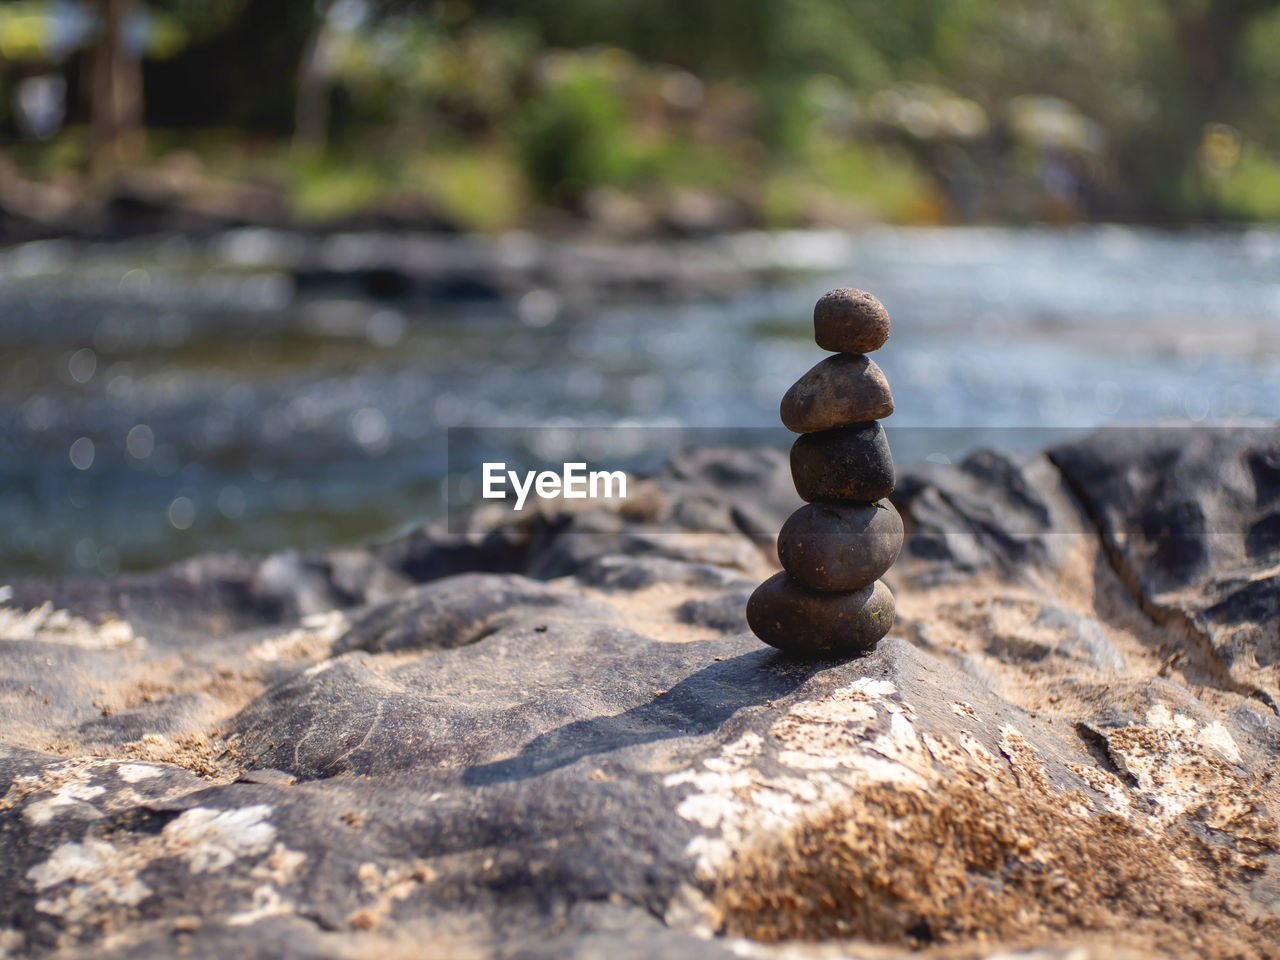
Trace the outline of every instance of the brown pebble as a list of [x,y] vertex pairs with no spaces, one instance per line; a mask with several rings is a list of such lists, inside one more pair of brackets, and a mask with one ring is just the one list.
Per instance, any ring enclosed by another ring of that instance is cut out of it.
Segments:
[[874,351],[886,343],[890,330],[890,317],[884,305],[873,294],[854,288],[838,288],[830,291],[817,301],[814,310],[815,341],[821,348],[835,352],[859,354]]
[[869,358],[859,355],[836,354],[821,361],[802,376],[784,395],[780,409],[782,423],[794,433],[811,433],[859,422],[886,418],[894,412],[894,403],[888,382],[880,368]]
[[903,544],[904,528],[899,514],[889,501],[882,500],[872,504],[825,502],[809,504],[794,512],[783,526],[778,538],[777,551],[782,565],[794,578],[810,588],[825,591],[848,591],[860,589],[872,583],[887,571],[897,558]]
[[806,501],[856,501],[864,503],[874,502],[888,496],[894,488],[895,477],[892,457],[883,427],[877,422],[872,421],[801,436],[793,444],[790,456],[792,476],[798,494]]
[[766,643],[793,655],[825,658],[851,657],[870,649],[890,630],[896,617],[893,594],[881,580],[852,592],[813,591],[785,573],[779,573],[758,586],[749,599],[746,612],[748,624],[756,636]]

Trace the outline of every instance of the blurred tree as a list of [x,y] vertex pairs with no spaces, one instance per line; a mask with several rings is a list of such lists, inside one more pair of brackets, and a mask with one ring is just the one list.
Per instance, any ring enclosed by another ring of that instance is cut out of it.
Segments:
[[135,0],[99,0],[100,20],[98,36],[88,52],[87,68],[82,75],[89,112],[92,163],[99,172],[135,159],[142,151],[143,89],[140,52],[126,37],[125,28],[136,7]]
[[568,57],[548,66],[541,88],[528,100],[515,122],[513,133],[522,164],[538,199],[573,209],[578,208],[590,188],[614,182],[626,176],[629,159],[624,141],[628,124],[628,105],[620,91],[619,75],[628,66],[607,55],[588,58]]
[[337,40],[330,15],[332,3],[316,0],[321,15],[305,45],[298,71],[298,84],[294,116],[293,145],[296,150],[315,150],[325,145],[329,125],[329,86],[334,67],[333,49]]
[[[1178,154],[1189,161],[1217,123],[1247,124],[1251,106],[1260,99],[1253,83],[1258,79],[1246,69],[1245,46],[1248,34],[1253,25],[1280,8],[1279,0],[1171,0],[1176,47],[1185,71],[1189,94],[1178,113],[1166,118],[1174,125]],[[1219,214],[1214,196],[1198,182],[1191,212],[1201,215]]]
[[214,127],[290,134],[294,124],[300,65],[306,48],[323,21],[316,0],[157,0],[157,4],[177,16],[188,30],[190,41],[179,57],[145,63],[148,122],[153,125],[178,128]]
[[[410,183],[409,169],[425,156],[485,154],[545,202],[579,208],[596,187],[658,195],[683,177],[744,197],[781,170],[797,184],[818,166],[854,181],[878,164],[839,161],[839,153],[902,157],[934,179],[929,207],[982,216],[1036,215],[1036,190],[1077,197],[1074,211],[1141,220],[1214,215],[1248,209],[1242,180],[1225,192],[1237,164],[1247,164],[1250,185],[1280,175],[1280,57],[1280,0],[895,0],[469,0],[87,0],[105,23],[91,52],[68,71],[80,77],[81,103],[71,109],[89,118],[96,155],[116,161],[139,139],[144,84],[146,123],[242,140],[244,132],[289,136],[321,165],[368,161],[366,194],[393,173]],[[168,60],[121,43],[126,23],[162,14],[180,27],[184,47]],[[50,2],[0,5],[0,55],[22,46],[22,25]],[[661,91],[671,75],[675,86],[697,91],[683,108]],[[610,57],[630,67],[610,73]]]

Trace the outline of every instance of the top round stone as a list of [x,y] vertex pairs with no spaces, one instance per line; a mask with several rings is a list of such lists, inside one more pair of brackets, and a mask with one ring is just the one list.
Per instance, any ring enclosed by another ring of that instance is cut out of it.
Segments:
[[821,348],[834,352],[860,354],[871,352],[882,346],[888,338],[890,327],[889,315],[883,304],[872,294],[853,288],[838,288],[830,291],[817,301],[814,310],[815,341]]

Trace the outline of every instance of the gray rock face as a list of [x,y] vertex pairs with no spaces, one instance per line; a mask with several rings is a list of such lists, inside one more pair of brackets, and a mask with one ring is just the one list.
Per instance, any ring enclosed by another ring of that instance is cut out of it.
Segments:
[[1109,558],[1152,617],[1171,626],[1180,626],[1201,639],[1229,682],[1276,708],[1280,694],[1276,671],[1280,663],[1280,526],[1280,427],[1191,430],[1186,428],[1104,430],[1085,441],[1061,445],[1048,453],[1099,528]]
[[472,644],[507,627],[535,619],[547,622],[580,619],[610,620],[614,612],[608,604],[516,575],[462,574],[408,590],[401,596],[366,609],[332,648],[338,653],[354,650],[374,652],[444,649]]
[[169,571],[92,583],[14,583],[0,623],[0,956],[78,958],[423,956],[529,958],[910,956],[923,945],[973,957],[1271,956],[1280,937],[1280,728],[1275,650],[1275,431],[1102,434],[1032,456],[978,453],[956,467],[905,472],[894,499],[908,530],[907,548],[888,576],[899,606],[895,628],[868,654],[838,663],[789,659],[744,633],[745,592],[772,570],[766,534],[796,508],[784,457],[756,451],[692,451],[643,484],[645,497],[627,505],[474,524],[464,536],[424,530],[394,543],[314,557],[200,558]]
[[926,563],[933,576],[946,579],[964,578],[983,571],[1022,580],[1037,570],[1066,564],[1082,538],[1094,530],[1083,508],[1053,464],[1043,455],[1017,456],[994,450],[978,450],[953,467],[921,463],[900,479],[891,498],[911,527],[905,550],[915,559]]

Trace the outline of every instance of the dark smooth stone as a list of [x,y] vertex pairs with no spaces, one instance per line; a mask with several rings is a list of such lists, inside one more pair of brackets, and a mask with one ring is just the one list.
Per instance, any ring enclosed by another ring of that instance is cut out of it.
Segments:
[[888,382],[880,368],[870,359],[861,355],[836,354],[821,361],[802,376],[784,395],[780,408],[781,421],[790,430],[797,433],[811,433],[860,422],[885,418],[893,413],[894,405]]
[[892,592],[879,580],[854,592],[831,592],[811,590],[786,573],[780,573],[763,582],[748,599],[747,620],[753,633],[764,642],[786,652],[800,656],[827,657],[853,656],[868,650],[887,634],[895,619],[896,608]]
[[895,477],[892,456],[882,425],[873,421],[801,436],[793,444],[790,455],[791,472],[797,493],[806,501],[856,501],[864,503],[876,502],[893,492]]
[[872,504],[825,502],[809,504],[794,512],[783,526],[778,538],[777,551],[782,565],[796,580],[813,589],[825,591],[847,591],[860,589],[872,583],[886,572],[896,560],[902,547],[904,536],[903,523],[896,509],[885,499]]
[[830,291],[817,301],[814,310],[815,340],[821,348],[835,352],[858,354],[874,351],[885,343],[890,334],[890,317],[884,305],[872,294],[855,288],[838,288]]

